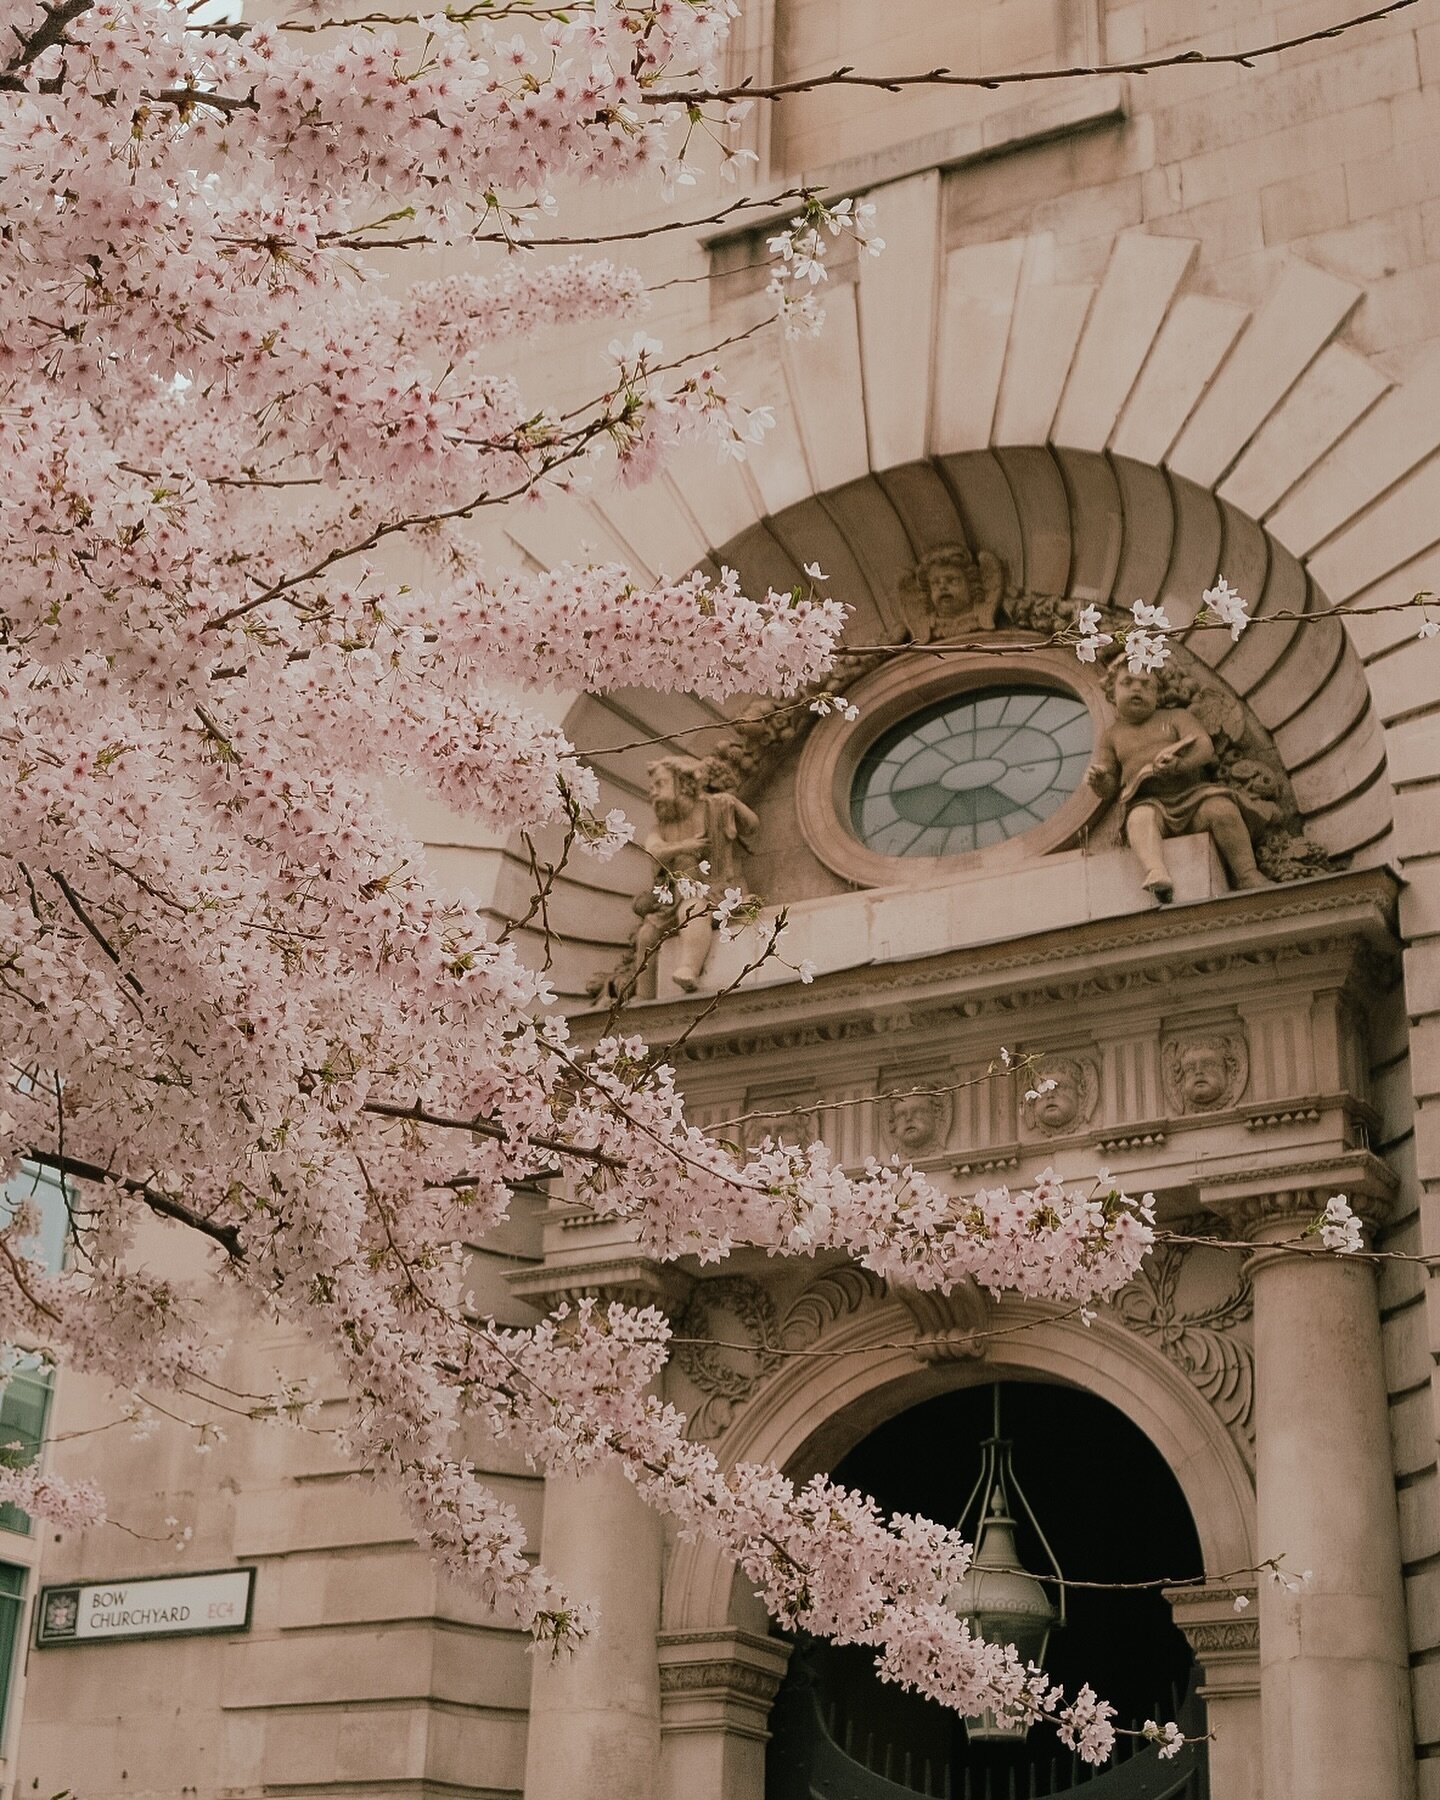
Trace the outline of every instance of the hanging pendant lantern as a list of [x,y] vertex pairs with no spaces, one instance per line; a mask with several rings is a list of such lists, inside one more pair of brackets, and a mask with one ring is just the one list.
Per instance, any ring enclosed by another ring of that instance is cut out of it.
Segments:
[[[970,1570],[946,1598],[946,1606],[987,1643],[1012,1645],[1022,1661],[1042,1665],[1051,1631],[1065,1623],[1065,1592],[1062,1571],[1012,1470],[1012,1443],[1000,1436],[1000,1388],[995,1388],[993,1435],[982,1444],[981,1473],[959,1519],[960,1530],[972,1532],[975,1551]],[[1015,1540],[1017,1510],[1026,1518],[1042,1550],[1058,1598],[1052,1603],[1046,1584],[1022,1565]],[[989,1712],[966,1722],[971,1743],[1020,1743],[1027,1737],[1028,1725],[1007,1723]]]

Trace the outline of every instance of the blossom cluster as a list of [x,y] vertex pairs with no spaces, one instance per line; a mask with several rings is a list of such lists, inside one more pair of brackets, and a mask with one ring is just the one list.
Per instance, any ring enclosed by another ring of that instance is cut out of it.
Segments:
[[[139,1229],[159,1221],[209,1247],[211,1276],[328,1349],[347,1386],[346,1443],[402,1493],[416,1528],[448,1568],[562,1649],[584,1638],[591,1615],[532,1560],[521,1522],[467,1459],[465,1430],[478,1414],[548,1467],[616,1459],[652,1502],[728,1547],[781,1616],[874,1645],[884,1672],[964,1709],[1060,1713],[1084,1755],[1104,1753],[1106,1718],[1091,1696],[1067,1715],[1041,1676],[970,1636],[942,1604],[967,1555],[953,1535],[819,1483],[797,1491],[772,1469],[720,1470],[644,1392],[665,1352],[657,1322],[589,1314],[514,1335],[475,1319],[465,1300],[466,1250],[506,1219],[516,1190],[557,1164],[659,1256],[724,1257],[734,1245],[842,1250],[878,1273],[931,1289],[966,1281],[1081,1304],[1127,1281],[1152,1239],[1149,1202],[1040,1180],[959,1199],[906,1167],[837,1168],[820,1145],[734,1152],[687,1123],[671,1072],[628,1037],[582,1049],[552,1010],[549,986],[472,896],[447,894],[388,795],[426,793],[490,827],[547,828],[602,856],[630,833],[540,699],[548,690],[664,687],[712,697],[814,691],[845,623],[842,606],[811,591],[747,595],[728,571],[644,583],[612,563],[505,574],[482,565],[466,523],[482,507],[555,491],[610,459],[622,480],[643,480],[685,441],[742,454],[765,426],[707,362],[670,364],[639,328],[647,303],[640,277],[606,261],[474,260],[476,237],[520,238],[559,190],[621,180],[683,185],[688,110],[647,103],[660,82],[711,71],[733,0],[608,0],[509,38],[480,19],[427,18],[422,29],[202,30],[168,0],[0,0],[0,458],[0,809],[0,1005],[14,1082],[0,1111],[0,1168],[29,1160],[67,1178],[75,1259],[61,1272],[40,1267],[25,1210],[0,1229],[0,1337],[129,1388],[182,1389],[216,1367],[203,1293],[149,1271]],[[520,391],[510,348],[539,329],[602,325],[621,332],[590,406],[553,411]],[[790,288],[813,286],[829,239],[879,247],[866,209],[807,206],[777,250]],[[99,1521],[104,1503],[84,1480],[3,1471],[0,1496],[71,1527]],[[392,292],[371,251],[448,246],[451,272]],[[276,1411],[296,1416],[311,1402],[286,1390]]]
[[1362,1222],[1350,1206],[1346,1196],[1338,1194],[1329,1198],[1316,1227],[1323,1247],[1329,1250],[1351,1254],[1362,1251],[1364,1243]]

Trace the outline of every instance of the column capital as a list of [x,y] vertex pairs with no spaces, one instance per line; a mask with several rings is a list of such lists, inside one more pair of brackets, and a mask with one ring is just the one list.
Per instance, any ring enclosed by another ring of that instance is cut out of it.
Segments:
[[1342,1194],[1371,1232],[1387,1219],[1400,1183],[1390,1167],[1368,1150],[1357,1150],[1337,1157],[1256,1170],[1240,1170],[1207,1177],[1198,1184],[1201,1206],[1224,1222],[1227,1228],[1259,1246],[1301,1235],[1335,1194]]
[[[1255,1584],[1244,1583],[1163,1589],[1176,1626],[1182,1631],[1204,1673],[1203,1697],[1235,1697],[1260,1693],[1260,1632]],[[1246,1605],[1236,1612],[1236,1598],[1244,1599]]]
[[657,1638],[663,1734],[718,1731],[763,1742],[769,1738],[768,1718],[790,1657],[790,1646],[778,1639],[729,1627],[716,1630],[663,1633]]

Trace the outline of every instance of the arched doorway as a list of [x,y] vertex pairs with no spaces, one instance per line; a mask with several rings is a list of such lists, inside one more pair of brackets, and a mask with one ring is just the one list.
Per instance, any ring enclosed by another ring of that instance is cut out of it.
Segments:
[[[1072,1757],[1043,1726],[1014,1743],[979,1742],[944,1708],[881,1682],[866,1649],[799,1641],[772,1715],[765,1788],[767,1800],[894,1800],[904,1793],[984,1800],[1066,1793],[1085,1778]],[[1144,1584],[1188,1580],[1202,1574],[1201,1544],[1180,1486],[1156,1447],[1115,1406],[1079,1388],[1052,1382],[1008,1381],[999,1385],[1001,1432],[1013,1445],[1013,1468],[1065,1575],[1082,1583]],[[1071,1586],[1066,1591],[1066,1625],[1052,1633],[1045,1667],[1072,1695],[1086,1682],[1115,1705],[1122,1727],[1174,1716],[1188,1703],[1195,1718],[1193,1657],[1158,1586]],[[992,1433],[993,1385],[963,1387],[917,1404],[880,1424],[837,1463],[835,1479],[873,1494],[883,1509],[954,1521],[978,1473],[982,1441]],[[1200,1756],[1190,1758],[1157,1788],[1151,1754],[1134,1761],[1126,1742],[1115,1775],[1128,1766],[1135,1796],[1160,1791],[1199,1795],[1204,1777]],[[1046,1560],[1028,1520],[1021,1518],[1016,1541],[1025,1567],[1043,1569]]]

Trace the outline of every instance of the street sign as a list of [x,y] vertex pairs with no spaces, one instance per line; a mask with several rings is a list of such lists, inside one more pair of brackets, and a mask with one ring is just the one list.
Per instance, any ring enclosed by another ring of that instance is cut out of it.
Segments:
[[36,1648],[164,1637],[245,1631],[249,1628],[255,1571],[251,1567],[223,1571],[47,1586],[41,1589],[37,1609]]

